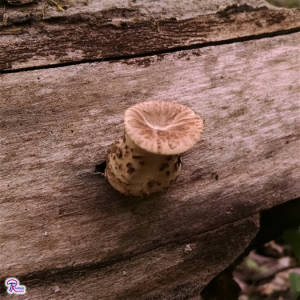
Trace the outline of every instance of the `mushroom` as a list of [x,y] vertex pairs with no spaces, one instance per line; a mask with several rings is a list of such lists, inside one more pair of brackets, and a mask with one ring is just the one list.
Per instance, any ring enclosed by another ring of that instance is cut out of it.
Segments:
[[189,108],[180,104],[162,101],[148,101],[133,106],[125,111],[125,135],[116,142],[109,151],[107,157],[107,164],[105,172],[105,176],[113,187],[117,190],[126,195],[141,196],[155,192],[166,190],[175,182],[179,175],[181,170],[181,158],[180,154],[190,149],[196,142],[200,140],[203,128],[203,120]]

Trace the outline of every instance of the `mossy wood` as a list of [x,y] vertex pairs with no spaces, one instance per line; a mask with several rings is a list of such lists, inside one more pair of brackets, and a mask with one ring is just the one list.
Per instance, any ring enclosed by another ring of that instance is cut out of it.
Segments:
[[[299,33],[281,35],[246,41],[128,59],[88,63],[0,75],[1,117],[0,278],[17,277],[27,288],[29,299],[170,299],[199,299],[200,292],[211,279],[229,265],[245,250],[259,229],[259,212],[300,196],[299,139],[299,60],[297,56]],[[182,157],[182,171],[175,185],[167,191],[142,198],[127,197],[114,190],[104,177],[94,174],[95,165],[106,159],[107,152],[113,142],[124,133],[123,118],[124,112],[129,106],[148,100],[170,100],[188,106],[205,120],[202,140]],[[14,59],[14,68],[36,66],[30,57],[24,60],[21,51]],[[14,43],[18,36],[1,35],[0,39]],[[269,9],[269,11],[297,14],[297,10]],[[3,283],[0,287],[1,299],[8,299]],[[76,45],[61,38],[60,42],[73,49]],[[51,64],[45,55],[45,65]],[[121,50],[113,56],[123,55]],[[24,10],[33,8],[29,4]],[[55,17],[51,26],[55,26]]]

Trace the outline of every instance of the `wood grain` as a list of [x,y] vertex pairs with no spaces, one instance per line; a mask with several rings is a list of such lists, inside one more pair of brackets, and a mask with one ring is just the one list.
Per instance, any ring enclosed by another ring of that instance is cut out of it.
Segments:
[[[0,276],[2,280],[9,276],[23,276],[28,279],[39,277],[40,273],[60,270],[87,270],[94,266],[98,269],[108,265],[115,271],[116,265],[158,249],[168,249],[168,245],[181,245],[195,237],[245,221],[261,210],[300,196],[299,139],[299,61],[297,56],[299,33],[273,38],[127,60],[87,64],[1,75],[1,143]],[[179,102],[190,107],[205,119],[203,140],[183,157],[183,171],[175,187],[166,193],[156,194],[144,199],[128,198],[119,194],[103,178],[93,174],[95,165],[104,159],[111,143],[123,133],[123,113],[128,106],[151,99],[160,99]],[[142,283],[127,283],[120,295],[132,289],[146,292],[147,280],[143,276]],[[155,276],[165,279],[176,253],[170,253],[170,264],[163,262]],[[247,237],[243,245],[248,243],[257,230],[253,219],[250,225],[242,228]],[[171,278],[164,293],[178,285],[179,274],[176,282]],[[228,265],[240,252],[239,248],[225,261]],[[183,266],[182,275],[192,282],[187,268]],[[215,241],[221,251],[225,241],[218,237]],[[204,282],[216,273],[210,269]],[[214,251],[212,259],[218,262],[218,251]]]
[[[130,259],[117,262],[111,266],[100,266],[94,265],[83,268],[64,269],[39,273],[32,276],[19,277],[21,283],[26,285],[28,299],[32,300],[49,299],[63,300],[67,299],[78,300],[108,300],[117,299],[122,300],[126,299],[130,300],[153,299],[161,300],[166,299],[189,299],[195,296],[199,299],[201,291],[205,285],[239,255],[240,255],[257,232],[259,214],[239,221],[229,224],[211,232],[205,233],[185,240],[180,243],[170,243],[169,245],[156,248],[148,252],[135,256]],[[12,295],[5,295],[4,290],[1,299],[11,299]],[[185,251],[186,245],[190,245],[190,252]],[[220,249],[220,242],[223,246]]]
[[126,2],[126,4],[118,2],[113,5],[111,1],[92,2],[85,6],[83,1],[74,1],[73,6],[68,0],[63,7],[68,8],[62,13],[58,12],[55,7],[48,7],[43,19],[42,10],[43,6],[38,2],[26,8],[12,8],[0,11],[0,43],[1,47],[0,70],[12,70],[42,66],[65,64],[83,61],[118,58],[149,54],[156,54],[184,47],[191,47],[195,45],[204,45],[208,43],[255,36],[266,35],[282,31],[299,30],[300,24],[300,12],[297,8],[292,10],[274,8],[262,0],[258,1],[240,1],[236,0],[226,1],[214,0],[182,3],[175,5],[169,1],[156,1],[154,5],[147,1]]

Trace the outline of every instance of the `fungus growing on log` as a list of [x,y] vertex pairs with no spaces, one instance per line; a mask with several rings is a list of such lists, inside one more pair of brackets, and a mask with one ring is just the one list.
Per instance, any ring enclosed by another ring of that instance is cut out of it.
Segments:
[[126,110],[124,119],[125,125],[125,135],[116,142],[108,152],[105,175],[112,186],[123,194],[128,195],[141,196],[155,192],[166,190],[175,182],[181,170],[181,159],[180,154],[190,149],[196,142],[200,140],[203,128],[203,120],[188,107],[175,103],[160,101],[150,101],[135,105]]

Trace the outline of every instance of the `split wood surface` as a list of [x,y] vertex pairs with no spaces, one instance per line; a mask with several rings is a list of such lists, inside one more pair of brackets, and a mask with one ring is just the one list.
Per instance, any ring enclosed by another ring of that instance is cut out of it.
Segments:
[[[300,196],[299,131],[299,32],[285,35],[136,58],[80,64],[0,75],[1,148],[0,245],[0,277],[2,284],[8,276],[18,277],[27,287],[29,299],[182,299],[186,297],[198,300],[201,291],[209,281],[231,263],[242,253],[258,231],[260,211]],[[144,198],[126,197],[115,191],[103,177],[94,174],[95,165],[103,161],[110,146],[124,132],[123,115],[126,108],[146,100],[169,100],[188,106],[205,119],[203,140],[183,156],[183,170],[175,186],[165,193],[154,194]],[[45,54],[42,64],[33,52],[39,48],[30,44],[32,56],[23,57],[25,48],[1,57],[2,63],[11,65],[7,69],[20,68],[61,62],[60,58],[54,60]],[[5,47],[25,37],[26,33],[20,35],[0,35]],[[61,43],[71,54],[78,45],[61,38]],[[133,54],[156,51],[144,42],[146,49],[139,46]],[[279,12],[291,15],[298,11],[268,8],[267,12]],[[8,300],[3,283],[0,288],[1,298]],[[125,55],[121,50],[115,50],[114,57]],[[73,61],[80,61],[83,57],[74,53]],[[191,46],[189,34],[180,31]],[[226,25],[222,35],[228,39]],[[44,40],[36,33],[36,41]],[[203,13],[205,17],[218,15]],[[82,21],[88,29],[90,23]],[[181,37],[179,46],[185,45]],[[235,17],[248,14],[243,12]]]
[[138,0],[134,1],[82,1],[66,0],[62,6],[66,9],[62,12],[57,10],[56,6],[44,6],[43,1],[38,1],[33,5],[18,8],[10,7],[0,10],[0,70],[7,70],[61,64],[66,63],[99,59],[110,59],[169,51],[180,48],[239,38],[244,38],[255,35],[267,35],[276,32],[293,30],[300,27],[300,11],[296,9],[279,9],[270,5],[265,0],[252,0],[244,1],[236,0],[226,1],[222,0],[206,1],[179,0],[149,1]]

